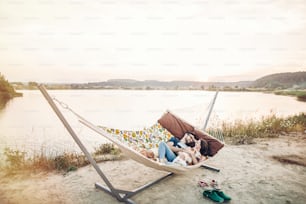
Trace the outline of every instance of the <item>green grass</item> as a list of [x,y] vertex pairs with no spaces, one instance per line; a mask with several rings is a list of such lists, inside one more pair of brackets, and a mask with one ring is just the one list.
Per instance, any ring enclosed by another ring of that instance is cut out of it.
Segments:
[[292,90],[294,91],[286,90],[283,90],[279,91],[275,91],[274,93],[277,95],[295,96],[297,97],[297,100],[301,101],[306,102],[306,91],[304,90]]

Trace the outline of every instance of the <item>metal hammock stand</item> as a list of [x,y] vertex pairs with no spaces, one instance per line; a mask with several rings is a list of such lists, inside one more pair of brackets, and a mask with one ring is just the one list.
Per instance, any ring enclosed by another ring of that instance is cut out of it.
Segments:
[[[175,173],[182,173],[182,171],[186,171],[186,168],[174,167],[174,165],[161,165],[146,158],[134,150],[129,148],[112,138],[107,135],[106,132],[102,132],[99,128],[91,123],[68,107],[66,104],[62,103],[56,99],[51,98],[43,84],[37,87],[41,92],[65,127],[79,147],[85,155],[91,164],[102,179],[105,182],[106,186],[102,185],[98,183],[95,183],[95,187],[109,194],[117,199],[118,201],[128,203],[135,203],[129,198],[136,194],[163,180]],[[136,189],[129,191],[116,188],[113,185],[106,176],[88,151],[68,122],[55,103],[54,100],[58,102],[65,108],[69,110],[79,118],[80,122],[94,131],[104,136],[108,139],[115,143],[122,151],[133,159],[141,163],[150,167],[169,172],[169,173],[156,180],[146,184]],[[208,119],[210,114],[217,96],[218,92],[216,92],[213,100],[203,129],[207,127]],[[221,170],[204,164],[200,164],[195,167],[203,167],[212,170],[217,171]]]

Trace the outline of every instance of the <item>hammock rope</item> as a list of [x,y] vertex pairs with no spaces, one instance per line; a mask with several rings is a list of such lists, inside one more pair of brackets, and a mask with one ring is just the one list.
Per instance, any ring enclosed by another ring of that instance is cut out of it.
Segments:
[[[97,126],[100,128],[111,135],[112,137],[121,142],[129,146],[138,151],[139,151],[144,148],[148,150],[149,149],[158,148],[158,144],[163,141],[164,142],[168,141],[173,135],[167,130],[160,125],[159,123],[155,123],[155,124],[148,128],[145,128],[141,130],[136,131],[116,129],[103,126]],[[51,98],[56,102],[64,109],[68,110],[78,118],[79,118],[79,121],[85,121],[87,120],[71,108],[70,109],[69,105],[60,100],[55,97]]]
[[67,110],[74,114],[75,116],[82,120],[85,120],[81,115],[76,112],[71,108],[70,107],[70,106],[62,101],[61,101],[55,97],[52,97],[52,100],[56,101],[62,108]]

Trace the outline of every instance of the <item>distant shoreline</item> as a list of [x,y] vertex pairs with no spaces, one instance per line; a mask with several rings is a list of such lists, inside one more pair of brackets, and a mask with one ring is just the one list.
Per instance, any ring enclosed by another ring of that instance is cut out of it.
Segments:
[[[258,92],[285,96],[296,97],[297,100],[302,102],[306,102],[306,89],[298,90],[286,90],[272,89],[274,90],[259,88],[227,88],[229,87],[223,88],[212,88],[208,89],[182,88],[175,89],[167,88],[139,88],[117,87],[102,87],[96,88],[90,87],[76,88],[54,87],[47,85],[46,88],[50,90],[125,90],[129,91],[133,90],[144,91],[152,91],[156,90],[167,91],[207,91],[234,92]],[[20,91],[25,90],[38,90],[37,87],[33,86],[34,87],[27,87],[29,88],[24,87],[23,89],[16,89]]]

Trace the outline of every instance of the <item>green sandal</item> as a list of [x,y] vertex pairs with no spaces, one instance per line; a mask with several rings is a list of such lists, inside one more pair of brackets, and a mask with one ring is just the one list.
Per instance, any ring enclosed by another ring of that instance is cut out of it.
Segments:
[[224,199],[218,195],[216,191],[212,190],[206,190],[203,192],[203,196],[210,198],[211,200],[219,203],[223,203],[224,201]]
[[230,199],[232,198],[227,195],[222,191],[218,190],[214,190],[218,195],[219,196],[225,200],[223,201],[227,201],[232,200]]

